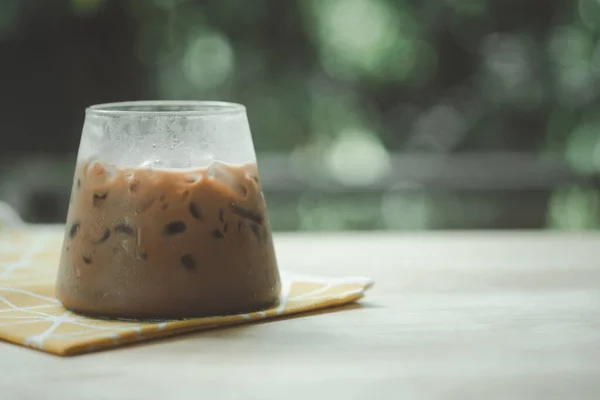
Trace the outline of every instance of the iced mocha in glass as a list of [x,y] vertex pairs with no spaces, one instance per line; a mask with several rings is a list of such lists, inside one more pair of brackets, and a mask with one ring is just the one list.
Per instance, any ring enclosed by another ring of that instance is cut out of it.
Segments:
[[255,165],[233,166],[222,165],[182,172],[178,171],[142,169],[120,170],[95,162],[78,165],[67,224],[68,228],[61,260],[57,291],[58,297],[67,308],[88,314],[146,317],[232,314],[264,308],[275,303],[280,290],[272,241]]
[[90,315],[129,318],[175,318],[245,313],[264,309],[277,303],[280,290],[280,284],[273,244],[257,169],[254,163],[232,165],[215,161],[203,168],[128,168],[97,160],[80,160],[76,168],[57,282],[57,297],[67,309]]

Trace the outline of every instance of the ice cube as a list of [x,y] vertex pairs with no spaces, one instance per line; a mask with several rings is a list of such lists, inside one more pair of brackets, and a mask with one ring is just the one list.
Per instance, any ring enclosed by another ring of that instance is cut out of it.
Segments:
[[247,195],[248,190],[240,178],[236,176],[231,167],[219,162],[215,162],[210,165],[208,172],[208,178],[212,180],[216,181],[220,184],[227,187],[228,189],[238,197],[245,198]]
[[94,160],[87,166],[86,173],[86,180],[91,183],[98,184],[105,183],[113,179],[116,175],[116,170],[115,166],[103,164],[98,161]]

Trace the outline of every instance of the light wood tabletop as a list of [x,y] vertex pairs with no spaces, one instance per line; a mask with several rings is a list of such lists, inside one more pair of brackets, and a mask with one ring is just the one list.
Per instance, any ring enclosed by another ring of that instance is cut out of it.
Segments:
[[334,276],[362,275],[374,278],[375,286],[358,306],[312,315],[181,336],[67,359],[0,342],[0,400],[39,399],[289,399],[600,399],[600,233],[471,232],[467,233],[415,233],[279,234],[275,236],[280,268],[305,273],[315,273]]

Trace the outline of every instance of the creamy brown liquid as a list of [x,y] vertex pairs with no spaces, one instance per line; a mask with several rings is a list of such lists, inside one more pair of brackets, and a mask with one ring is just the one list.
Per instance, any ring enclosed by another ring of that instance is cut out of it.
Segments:
[[184,170],[112,169],[95,162],[79,164],[76,169],[57,283],[57,296],[66,308],[86,314],[134,318],[172,318],[243,313],[266,308],[278,302],[280,283],[268,219],[255,165],[231,166],[220,164],[209,169]]

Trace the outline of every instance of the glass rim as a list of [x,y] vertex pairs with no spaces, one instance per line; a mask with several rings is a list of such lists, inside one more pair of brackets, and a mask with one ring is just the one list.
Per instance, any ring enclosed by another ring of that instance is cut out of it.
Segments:
[[86,114],[109,116],[125,116],[129,115],[134,116],[215,116],[232,115],[245,113],[246,107],[242,104],[220,101],[199,101],[191,100],[187,101],[171,100],[157,100],[153,101],[133,101],[106,103],[92,105],[86,108]]

